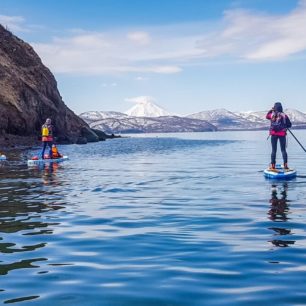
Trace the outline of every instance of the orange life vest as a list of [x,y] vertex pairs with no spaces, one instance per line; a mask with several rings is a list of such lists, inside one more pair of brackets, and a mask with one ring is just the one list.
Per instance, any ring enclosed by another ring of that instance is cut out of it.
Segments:
[[55,147],[52,147],[52,155],[53,159],[55,157],[60,157],[60,155],[58,151],[57,147],[53,146]]

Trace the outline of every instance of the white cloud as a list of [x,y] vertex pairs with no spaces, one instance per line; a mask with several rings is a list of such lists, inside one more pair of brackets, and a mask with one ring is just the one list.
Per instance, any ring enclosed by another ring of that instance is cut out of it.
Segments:
[[125,43],[120,35],[118,36],[109,34],[95,33],[88,33],[66,38],[61,38],[55,37],[51,43],[44,44],[38,43],[32,43],[34,48],[42,58],[45,64],[51,68],[54,72],[61,73],[68,73],[91,74],[95,75],[133,72],[170,74],[180,72],[181,68],[177,65],[172,65],[155,62],[154,55],[152,50],[142,51],[133,45],[135,44]]
[[163,74],[171,74],[180,72],[183,70],[180,67],[176,66],[155,66],[157,67],[152,67],[151,70],[153,72]]
[[306,50],[306,1],[302,1],[298,7],[290,13],[283,15],[265,15],[260,13],[256,13],[244,10],[234,10],[226,12],[224,16],[224,25],[223,29],[215,34],[214,37],[207,37],[198,42],[199,48],[203,49],[208,56],[221,56],[223,55],[252,60],[269,60],[282,59],[292,55]]
[[0,15],[0,24],[1,24],[9,30],[15,32],[22,32],[26,31],[25,27],[24,26],[25,20],[23,17],[19,16],[12,16]]
[[298,53],[306,51],[306,0],[302,0],[296,8],[287,14],[277,15],[270,15],[259,12],[237,9],[226,11],[222,19],[208,23],[199,23],[180,24],[146,28],[138,31],[131,31],[124,29],[107,32],[90,32],[79,29],[70,32],[68,37],[55,37],[48,43],[36,43],[32,44],[43,60],[53,71],[58,73],[89,74],[93,75],[126,73],[157,74],[173,74],[181,72],[187,65],[196,65],[204,63],[212,59],[243,59],[247,61],[285,59]]
[[131,41],[136,43],[137,44],[142,45],[146,45],[150,43],[151,39],[149,33],[142,31],[138,31],[136,32],[131,32],[127,34],[127,38]]
[[143,81],[147,80],[147,78],[142,76],[138,76],[134,79],[138,81]]
[[102,83],[101,86],[104,87],[116,87],[119,85],[115,82],[111,82],[113,83]]

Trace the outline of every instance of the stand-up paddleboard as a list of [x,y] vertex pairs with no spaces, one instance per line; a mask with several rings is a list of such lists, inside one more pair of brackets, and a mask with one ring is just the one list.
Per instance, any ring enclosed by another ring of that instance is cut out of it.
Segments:
[[6,160],[6,156],[4,155],[0,155],[0,161]]
[[68,156],[63,156],[59,158],[55,158],[49,159],[51,158],[39,159],[31,159],[27,161],[29,167],[30,166],[37,165],[47,163],[57,163],[62,162],[66,160],[68,160]]
[[264,170],[264,174],[266,178],[277,179],[291,179],[296,177],[297,173],[298,172],[294,169],[285,169],[280,165],[276,165],[276,168],[274,169],[267,168],[269,169]]

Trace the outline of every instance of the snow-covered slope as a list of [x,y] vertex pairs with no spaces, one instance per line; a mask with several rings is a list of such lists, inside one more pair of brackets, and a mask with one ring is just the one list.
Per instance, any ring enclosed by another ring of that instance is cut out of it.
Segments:
[[150,117],[133,117],[129,116],[124,118],[109,118],[92,122],[89,127],[101,130],[107,133],[155,133],[178,132],[192,132],[215,131],[216,127],[209,123],[203,120],[194,119],[174,116]]
[[150,101],[145,100],[139,102],[127,111],[124,113],[130,116],[139,117],[153,117],[168,116],[172,115],[169,112],[157,105]]
[[191,118],[205,120],[218,127],[218,129],[224,129],[222,130],[231,129],[251,129],[256,128],[258,127],[248,120],[236,114],[225,109],[214,109],[216,110],[205,111],[197,113],[192,114],[186,117]]
[[247,120],[252,124],[254,128],[268,127],[270,123],[266,118],[267,111],[258,111],[254,112],[251,111],[247,112],[239,112],[235,114]]
[[[87,112],[80,115],[92,128],[96,128],[108,133],[130,133],[135,132],[140,133],[144,132],[148,133],[153,132],[194,132],[216,130],[239,130],[268,129],[270,122],[265,118],[267,111],[247,112],[231,112],[225,109],[218,109],[192,114],[186,117],[172,116],[168,116],[166,111],[149,101],[145,101],[135,105],[128,113],[138,115],[133,116],[118,112]],[[294,109],[286,109],[285,112],[291,120],[293,127],[302,128],[306,128],[306,114]]]
[[229,118],[236,119],[237,117],[237,115],[225,109],[214,109],[216,110],[212,110],[204,111],[192,114],[187,116],[189,118],[193,118],[210,121],[214,120],[218,120],[224,118]]
[[124,113],[112,111],[89,111],[87,112],[81,113],[79,116],[84,120],[88,122],[92,122],[98,120],[109,118],[120,118],[128,116]]
[[268,111],[260,111],[252,112],[254,111],[250,111],[246,112],[240,112],[234,113],[237,115],[245,119],[249,120],[253,122],[264,122],[268,119],[265,118]]
[[296,124],[306,124],[306,114],[302,112],[295,109],[286,109],[284,112],[288,115],[291,121]]
[[[238,115],[254,123],[261,124],[264,126],[266,126],[270,124],[268,120],[266,119],[266,115],[268,111],[258,111],[256,112],[245,112],[235,113]],[[293,125],[300,125],[305,125],[306,123],[306,114],[302,112],[295,109],[286,109],[283,111],[287,114],[291,121]]]

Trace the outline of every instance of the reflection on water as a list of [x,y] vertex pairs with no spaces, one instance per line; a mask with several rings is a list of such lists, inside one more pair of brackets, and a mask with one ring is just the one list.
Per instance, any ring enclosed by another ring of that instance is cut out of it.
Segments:
[[52,163],[43,163],[31,166],[30,168],[33,174],[37,176],[41,175],[43,183],[43,184],[48,185],[61,185],[61,180],[59,180],[57,176],[57,171],[63,166],[59,163],[54,162]]
[[[294,244],[295,242],[294,240],[290,240],[284,239],[290,235],[292,230],[286,227],[286,223],[289,218],[289,200],[287,199],[288,187],[288,182],[283,182],[281,183],[276,183],[272,184],[271,189],[270,209],[268,213],[269,219],[275,222],[279,226],[273,226],[268,229],[275,231],[275,238],[282,237],[284,238],[280,239],[274,239],[270,242],[275,246],[280,247],[287,247]],[[284,225],[281,228],[280,225]]]
[[288,219],[289,207],[287,198],[288,184],[285,182],[281,184],[272,184],[271,191],[271,197],[270,201],[271,205],[269,212],[270,219],[274,221],[287,221]]
[[[51,188],[47,190],[40,189],[42,185],[60,185],[60,181],[56,177],[56,171],[59,165],[46,165],[42,168],[30,169],[31,175],[29,176],[28,170],[23,166],[12,167],[9,172],[1,175],[0,186],[0,231],[1,235],[0,240],[0,255],[9,254],[23,253],[27,252],[35,254],[38,250],[47,246],[43,235],[49,235],[53,233],[53,228],[59,223],[53,221],[49,216],[54,211],[62,209],[62,205],[57,204],[56,197],[56,191]],[[43,261],[47,261],[47,258],[37,258],[23,259],[24,255],[18,256],[7,256],[0,256],[0,275],[5,275],[14,270],[39,267],[39,262]]]

